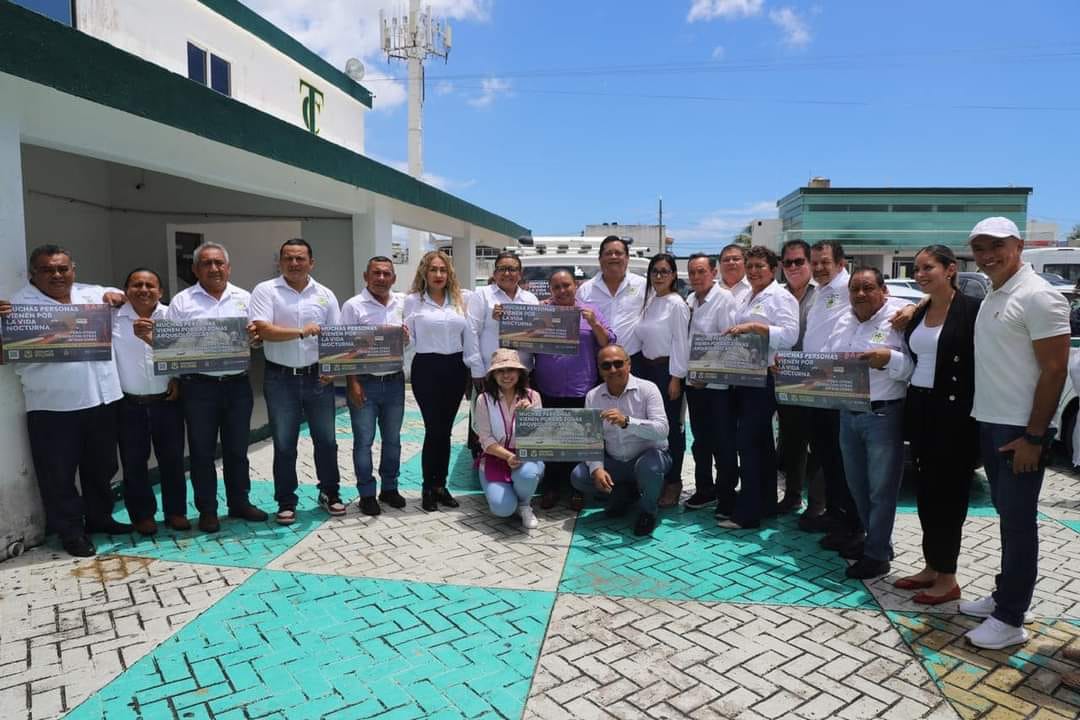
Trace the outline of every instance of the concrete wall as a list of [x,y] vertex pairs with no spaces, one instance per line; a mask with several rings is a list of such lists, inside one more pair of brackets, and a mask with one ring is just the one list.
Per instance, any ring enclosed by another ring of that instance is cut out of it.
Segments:
[[323,106],[318,118],[319,136],[360,153],[364,152],[364,105],[312,71],[195,0],[80,0],[76,5],[78,29],[187,78],[187,42],[191,43],[231,63],[231,95],[238,100],[300,127],[305,127],[301,105],[307,91],[301,92],[300,81],[304,80],[323,93]]

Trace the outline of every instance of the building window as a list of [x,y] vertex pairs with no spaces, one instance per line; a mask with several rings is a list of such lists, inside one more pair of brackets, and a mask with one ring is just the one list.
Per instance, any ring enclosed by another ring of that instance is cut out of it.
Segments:
[[188,70],[188,78],[205,86],[207,80],[206,64],[207,56],[206,51],[196,46],[189,42],[187,46]]
[[932,212],[934,206],[928,205],[904,205],[898,204],[892,206],[893,212],[910,212],[925,213]]
[[216,55],[211,54],[210,59],[210,75],[211,79],[210,86],[216,91],[227,96],[231,96],[231,68],[230,63]]

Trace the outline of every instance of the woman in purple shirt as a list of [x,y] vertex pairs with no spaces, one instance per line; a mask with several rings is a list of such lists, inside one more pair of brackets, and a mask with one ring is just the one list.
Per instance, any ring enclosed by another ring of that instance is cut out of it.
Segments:
[[[550,299],[544,302],[556,305],[581,308],[580,343],[577,355],[534,354],[534,386],[539,390],[544,408],[583,408],[587,392],[599,383],[596,361],[598,349],[616,341],[616,336],[600,313],[590,306],[579,301],[575,298],[576,284],[570,272],[564,269],[555,271],[549,278]],[[575,463],[552,463],[547,463],[542,486],[541,508],[549,509],[556,506],[563,488],[569,486],[569,475]],[[571,509],[580,510],[584,504],[584,497],[575,492],[571,499]]]

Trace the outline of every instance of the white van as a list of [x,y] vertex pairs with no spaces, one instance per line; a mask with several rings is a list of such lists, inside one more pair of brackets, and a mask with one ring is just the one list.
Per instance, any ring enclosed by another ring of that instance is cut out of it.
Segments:
[[[603,237],[561,236],[541,236],[530,238],[523,238],[518,246],[505,248],[518,254],[523,264],[523,276],[527,289],[542,300],[549,296],[548,279],[556,269],[568,269],[578,284],[592,277],[599,272],[599,246]],[[650,258],[656,252],[651,247],[634,243],[632,239],[626,238],[630,244],[628,271],[642,276],[646,274]]]
[[1026,249],[1022,253],[1022,261],[1031,264],[1037,273],[1052,273],[1060,276],[1070,285],[1075,285],[1080,278],[1080,247],[1039,247]]

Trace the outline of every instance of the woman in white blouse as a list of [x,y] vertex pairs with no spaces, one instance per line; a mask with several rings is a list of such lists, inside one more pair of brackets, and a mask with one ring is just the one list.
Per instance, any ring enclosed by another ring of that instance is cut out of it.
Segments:
[[440,251],[432,251],[425,254],[419,263],[410,292],[404,303],[405,322],[416,354],[411,365],[411,380],[413,392],[422,414],[425,430],[422,452],[422,508],[426,511],[436,511],[440,505],[453,508],[459,505],[446,488],[450,455],[450,437],[454,420],[464,394],[469,375],[463,357],[467,324],[463,298],[450,258]]
[[478,460],[479,480],[493,514],[500,517],[508,517],[517,512],[525,529],[532,529],[539,526],[530,502],[544,471],[544,463],[536,460],[521,460],[516,451],[515,421],[518,410],[543,406],[539,393],[529,388],[527,370],[513,349],[498,349],[490,356],[484,391],[477,398],[474,419],[482,453]]
[[681,490],[681,477],[683,458],[685,451],[685,434],[682,424],[682,384],[687,372],[686,363],[689,353],[689,333],[690,310],[684,299],[675,291],[678,278],[674,256],[660,252],[651,259],[647,270],[648,279],[641,314],[624,346],[631,359],[631,371],[637,377],[648,380],[657,385],[663,397],[669,426],[668,449],[673,462],[665,478],[664,486],[658,504],[662,507],[671,507],[678,503]]
[[[736,442],[739,458],[740,489],[730,519],[718,514],[719,526],[731,529],[754,528],[760,525],[761,518],[775,515],[777,503],[777,460],[772,421],[776,406],[773,376],[768,373],[765,387],[732,386],[732,400],[737,421]],[[768,354],[770,361],[777,351],[789,350],[798,339],[800,322],[798,299],[774,280],[779,258],[771,249],[756,245],[747,252],[746,272],[751,288],[740,304],[735,317],[736,325],[728,330],[728,334],[754,333],[768,338]]]

